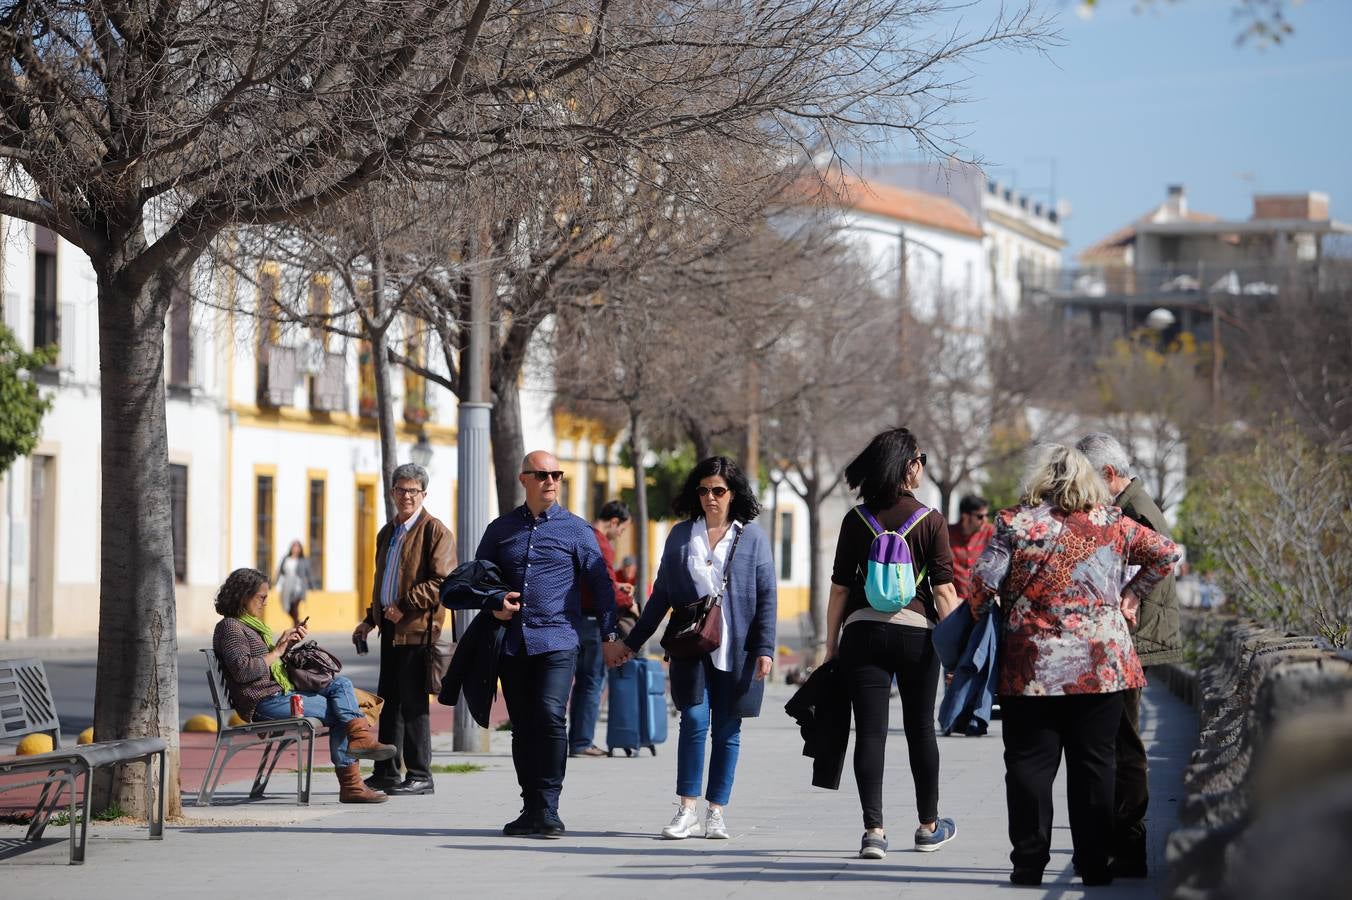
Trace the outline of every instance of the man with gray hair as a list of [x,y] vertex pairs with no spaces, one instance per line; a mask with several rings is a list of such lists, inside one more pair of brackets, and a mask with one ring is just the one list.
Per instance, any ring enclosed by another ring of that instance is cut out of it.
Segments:
[[[1117,737],[1112,870],[1116,877],[1146,877],[1148,873],[1145,816],[1148,805],[1147,756],[1139,732],[1140,689],[1125,692],[1124,710]],[[1113,436],[1096,431],[1081,438],[1077,446],[1100,474],[1115,498],[1113,502],[1130,518],[1169,538],[1168,526],[1159,507],[1133,475],[1129,455]],[[1140,598],[1137,623],[1132,632],[1135,648],[1143,667],[1182,661],[1182,654],[1174,574],[1172,572],[1148,594]]]
[[[439,597],[441,583],[458,563],[452,530],[423,509],[429,475],[423,467],[411,463],[398,466],[392,474],[390,490],[396,513],[377,535],[374,578],[365,619],[354,629],[353,638],[360,652],[371,630],[379,628],[381,647],[378,692],[384,701],[379,722],[380,742],[397,747],[395,759],[375,763],[374,773],[365,784],[393,796],[434,793],[431,769],[431,738],[424,644],[430,629],[433,644],[438,640],[445,616]],[[402,760],[406,775],[401,781],[397,767]]]

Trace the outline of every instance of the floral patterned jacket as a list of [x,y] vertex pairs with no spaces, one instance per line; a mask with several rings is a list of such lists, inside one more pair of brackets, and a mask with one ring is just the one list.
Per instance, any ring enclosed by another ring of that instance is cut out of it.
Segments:
[[[998,594],[1004,613],[998,694],[1026,696],[1107,693],[1145,686],[1145,680],[1120,603],[1121,592],[1128,588],[1142,597],[1167,575],[1180,553],[1175,543],[1127,517],[1115,506],[1099,506],[1067,515],[1045,504],[1007,508],[997,515],[995,535],[974,568],[970,607],[975,617]],[[1127,567],[1141,567],[1129,580]]]

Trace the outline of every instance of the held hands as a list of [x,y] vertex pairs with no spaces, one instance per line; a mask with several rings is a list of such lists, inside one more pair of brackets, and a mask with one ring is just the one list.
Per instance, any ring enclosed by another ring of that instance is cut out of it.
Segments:
[[503,599],[502,608],[499,610],[492,610],[492,615],[498,619],[505,622],[510,620],[522,607],[518,601],[521,596],[520,592],[508,592]]
[[1122,591],[1121,598],[1121,611],[1129,626],[1133,628],[1138,624],[1138,617],[1140,602],[1139,598],[1130,590]]
[[618,587],[619,592],[630,597],[634,595],[635,586],[633,584],[621,583]]
[[753,676],[755,680],[760,681],[765,679],[769,674],[771,670],[773,661],[771,656],[759,656],[756,660],[756,668]]
[[602,647],[603,659],[606,666],[612,668],[622,665],[634,657],[633,651],[621,641],[616,640],[603,643]]

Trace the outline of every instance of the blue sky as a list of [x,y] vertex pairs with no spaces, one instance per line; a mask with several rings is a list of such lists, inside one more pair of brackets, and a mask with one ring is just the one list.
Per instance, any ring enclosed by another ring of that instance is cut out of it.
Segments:
[[[1056,16],[1065,44],[1043,55],[995,51],[973,63],[967,92],[975,99],[956,112],[968,124],[965,144],[984,159],[989,173],[1039,199],[1048,199],[1054,156],[1056,196],[1071,203],[1072,215],[1066,222],[1067,257],[1161,202],[1167,183],[1185,184],[1191,208],[1225,217],[1248,218],[1252,194],[1320,190],[1330,195],[1333,217],[1352,222],[1352,1],[1310,0],[1290,7],[1287,15],[1296,32],[1281,45],[1261,50],[1249,45],[1235,46],[1237,0],[1154,0],[1143,13],[1134,12],[1138,0],[1099,0],[1099,9],[1087,21],[1077,15],[1074,0],[1041,0],[1043,9]],[[999,4],[980,0],[962,14],[972,26],[990,20]]]

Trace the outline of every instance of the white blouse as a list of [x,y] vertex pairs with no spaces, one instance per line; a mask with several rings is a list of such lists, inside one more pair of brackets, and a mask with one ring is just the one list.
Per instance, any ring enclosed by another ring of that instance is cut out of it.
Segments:
[[[735,532],[739,532],[743,525],[734,521],[726,531],[716,547],[711,549],[709,545],[709,534],[705,518],[697,519],[692,529],[688,550],[687,567],[695,586],[697,596],[704,597],[718,593],[722,586],[727,559],[732,546]],[[715,668],[726,673],[731,671],[732,622],[729,603],[723,602],[720,606],[723,640],[711,656]]]

